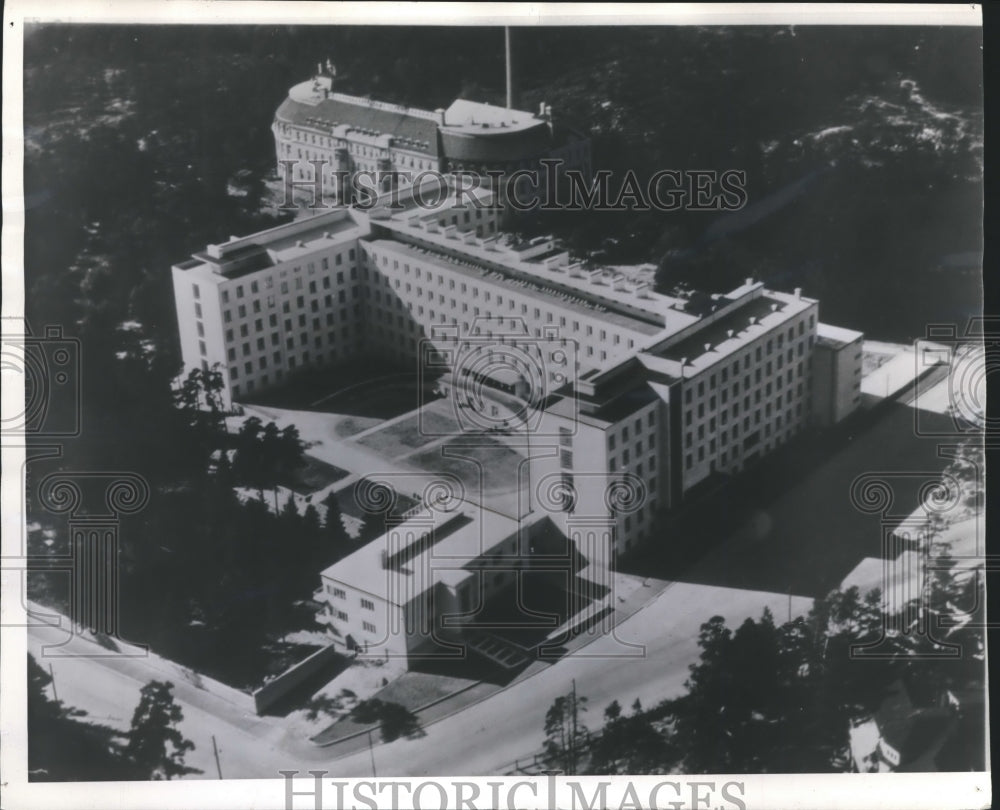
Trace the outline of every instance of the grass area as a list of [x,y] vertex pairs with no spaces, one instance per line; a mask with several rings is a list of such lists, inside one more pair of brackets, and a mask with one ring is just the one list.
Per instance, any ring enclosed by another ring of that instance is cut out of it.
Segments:
[[433,401],[436,397],[429,391],[422,392],[418,384],[417,375],[411,372],[392,372],[347,385],[339,385],[326,396],[316,401],[313,407],[317,410],[357,417],[391,419],[418,408],[425,402]]
[[468,437],[454,437],[442,445],[410,457],[411,462],[424,468],[453,474],[462,480],[469,492],[477,493],[482,478],[484,492],[503,492],[516,490],[517,472],[523,457],[493,437],[480,437],[472,440]]
[[318,491],[348,476],[350,472],[305,454],[304,458],[305,464],[296,470],[294,475],[290,480],[279,483],[300,494],[305,495]]
[[372,418],[356,416],[346,416],[334,422],[333,431],[333,435],[337,438],[348,438],[380,424],[383,420],[376,418]]
[[[462,690],[474,688],[478,679],[466,677],[457,677],[439,672],[407,671],[371,697],[389,703],[398,703],[413,712],[429,703],[446,698]],[[318,744],[330,743],[373,728],[373,737],[379,740],[379,733],[373,726],[358,723],[347,714],[311,739]],[[470,699],[476,697],[470,694]]]
[[424,408],[420,414],[416,413],[404,420],[396,422],[361,439],[359,443],[383,455],[398,458],[441,438],[457,433],[457,426],[454,420],[430,408]]
[[468,679],[424,672],[411,671],[405,673],[380,691],[374,696],[384,701],[398,703],[413,711],[431,702],[445,697],[473,683]]

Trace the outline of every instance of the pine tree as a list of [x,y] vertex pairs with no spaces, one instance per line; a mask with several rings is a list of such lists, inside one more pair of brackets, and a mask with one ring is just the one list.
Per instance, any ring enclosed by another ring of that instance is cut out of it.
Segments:
[[140,701],[134,712],[125,753],[142,778],[157,780],[168,780],[176,776],[201,772],[184,764],[184,755],[195,748],[193,743],[185,738],[177,728],[183,717],[182,709],[176,703],[171,693],[173,683],[153,680],[141,689]]

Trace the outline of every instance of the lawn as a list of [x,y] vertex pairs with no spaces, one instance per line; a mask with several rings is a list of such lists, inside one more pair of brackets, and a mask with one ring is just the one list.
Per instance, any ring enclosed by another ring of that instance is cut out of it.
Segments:
[[417,376],[412,373],[396,373],[333,389],[331,393],[313,403],[313,408],[325,412],[368,418],[391,419],[418,408],[423,402],[433,401],[436,397],[428,391],[422,394],[418,384]]
[[421,413],[415,413],[406,419],[396,422],[361,439],[359,443],[387,457],[399,458],[440,438],[455,434],[458,430],[455,421],[436,411],[432,406],[424,408]]
[[[379,691],[373,697],[388,703],[398,703],[413,712],[429,703],[445,698],[461,690],[474,686],[477,681],[448,675],[414,671],[408,671]],[[380,740],[380,732],[369,725],[357,723],[348,714],[312,738],[313,742],[320,744],[328,744],[365,730],[373,728],[373,739]]]
[[307,495],[320,490],[348,476],[349,472],[308,455],[304,455],[304,465],[296,470],[290,480],[278,482],[301,495]]
[[410,458],[411,462],[426,469],[450,473],[460,478],[470,493],[478,493],[481,479],[484,493],[512,492],[517,490],[517,471],[523,459],[518,453],[492,437],[473,438],[469,437],[454,437],[442,445],[417,454]]
[[335,422],[333,429],[333,435],[337,438],[348,438],[380,424],[384,420],[357,416],[344,416]]

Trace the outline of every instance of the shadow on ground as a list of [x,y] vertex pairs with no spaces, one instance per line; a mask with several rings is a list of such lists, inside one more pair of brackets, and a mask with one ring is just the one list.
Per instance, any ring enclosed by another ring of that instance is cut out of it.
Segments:
[[[643,576],[712,585],[820,597],[836,587],[864,557],[881,557],[883,528],[890,530],[918,506],[920,489],[937,478],[949,461],[938,454],[939,446],[956,442],[915,435],[915,410],[903,404],[888,401],[871,412],[857,414],[852,420],[822,435],[806,435],[789,444],[746,473],[683,506],[659,526],[658,535],[637,552],[621,560],[618,570]],[[877,475],[891,485],[893,500],[888,517],[863,511],[851,501],[852,484],[862,475]],[[922,428],[946,431],[952,423],[949,417],[925,412],[920,414]]]

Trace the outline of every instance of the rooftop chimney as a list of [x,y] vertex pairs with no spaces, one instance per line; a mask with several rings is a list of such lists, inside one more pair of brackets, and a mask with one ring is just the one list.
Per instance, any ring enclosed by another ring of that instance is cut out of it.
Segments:
[[445,110],[442,108],[436,108],[435,113],[438,117],[439,121],[439,125],[444,126],[445,124]]
[[756,324],[757,320],[756,316],[750,316],[749,321],[750,325],[752,325]]
[[753,284],[753,280],[750,276],[745,279],[745,284],[748,286],[752,284]]
[[794,294],[796,299],[801,299],[802,295],[802,287],[798,287],[794,289]]
[[712,347],[712,344],[708,342],[707,341],[704,345],[704,350],[706,353],[711,351]]
[[734,331],[733,329],[729,329],[728,328],[727,333],[728,338],[732,338],[734,335]]

